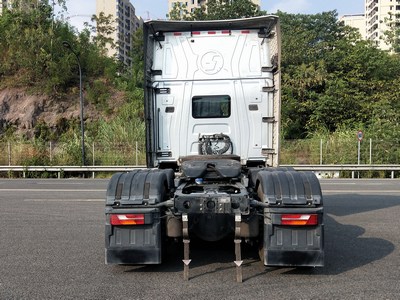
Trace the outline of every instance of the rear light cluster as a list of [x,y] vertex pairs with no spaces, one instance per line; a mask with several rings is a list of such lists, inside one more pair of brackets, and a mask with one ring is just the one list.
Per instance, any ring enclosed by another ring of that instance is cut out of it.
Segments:
[[110,217],[110,224],[113,225],[141,225],[145,224],[145,215],[143,214],[112,214]]
[[[318,225],[318,214],[281,214],[281,225],[296,226],[309,226]],[[110,217],[110,225],[141,225],[145,224],[145,214],[112,214]]]
[[318,215],[316,214],[282,214],[281,217],[281,225],[298,226],[307,226],[318,225]]

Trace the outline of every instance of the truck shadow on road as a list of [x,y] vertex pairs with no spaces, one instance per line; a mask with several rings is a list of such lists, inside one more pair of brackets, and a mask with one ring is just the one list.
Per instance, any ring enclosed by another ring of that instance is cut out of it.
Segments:
[[[190,266],[191,269],[202,267],[209,265],[215,265],[211,268],[215,273],[219,270],[234,268],[235,252],[233,239],[226,239],[216,242],[205,242],[193,237],[190,242],[190,257],[191,261]],[[183,271],[183,245],[182,240],[178,242],[172,242],[168,244],[165,256],[161,265],[131,266],[133,268],[125,270],[128,272],[176,272]],[[248,258],[254,254],[250,247],[244,245],[242,253],[244,259]]]
[[[376,210],[395,208],[400,205],[400,197],[392,196],[382,196],[376,195],[372,196],[348,194],[350,195],[332,195],[324,196],[325,206],[325,267],[312,269],[293,269],[285,273],[299,274],[304,273],[310,274],[335,275],[354,269],[355,269],[379,260],[391,254],[395,249],[395,245],[391,242],[377,235],[374,236],[366,230],[376,228],[380,222],[379,216],[372,212]],[[391,221],[386,218],[385,223],[390,224],[396,224],[396,219]],[[357,224],[365,224],[369,227],[365,228]],[[376,232],[377,230],[370,231]]]
[[[303,275],[335,275],[364,266],[387,256],[395,250],[395,244],[379,236],[373,236],[369,233],[363,237],[367,230],[357,224],[367,224],[374,227],[379,220],[377,216],[369,222],[370,215],[362,214],[376,210],[394,207],[400,205],[400,197],[386,197],[379,202],[379,196],[360,196],[356,198],[352,195],[333,195],[325,196],[325,213],[324,217],[325,229],[325,266],[321,268],[284,268],[264,267],[259,260],[256,247],[251,247],[242,243],[242,251],[244,278],[246,280],[267,274]],[[220,242],[208,243],[193,239],[190,244],[191,269],[199,268],[201,274],[194,275],[191,279],[213,273],[223,272],[228,269],[234,270],[234,264],[235,256],[233,239],[228,239]],[[138,266],[125,268],[125,272],[179,272],[183,270],[183,246],[181,242],[173,246],[169,246],[166,258],[161,265]],[[395,221],[385,220],[388,224],[397,222]]]

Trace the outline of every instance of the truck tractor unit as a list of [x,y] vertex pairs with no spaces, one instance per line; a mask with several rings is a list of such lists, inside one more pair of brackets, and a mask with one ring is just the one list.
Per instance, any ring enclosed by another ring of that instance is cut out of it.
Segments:
[[189,279],[190,252],[190,240],[194,237],[210,242],[230,239],[234,244],[233,262],[236,266],[236,280],[242,282],[242,243],[248,243],[259,248],[260,258],[265,266],[296,267],[315,267],[324,265],[324,238],[323,201],[319,181],[312,172],[300,172],[290,168],[279,167],[280,125],[280,30],[278,17],[272,15],[245,19],[209,21],[147,21],[144,25],[146,154],[147,168],[112,175],[107,189],[105,212],[105,259],[107,264],[161,264],[168,240],[182,241],[183,279]]

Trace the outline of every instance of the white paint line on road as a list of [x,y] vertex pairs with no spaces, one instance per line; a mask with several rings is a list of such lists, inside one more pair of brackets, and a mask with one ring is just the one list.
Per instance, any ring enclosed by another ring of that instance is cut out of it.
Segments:
[[103,202],[106,200],[104,199],[24,199],[25,202]]
[[0,191],[14,191],[19,192],[23,191],[34,192],[104,192],[107,190],[103,189],[80,189],[6,189],[0,188]]
[[326,181],[320,181],[321,185],[355,185],[358,183],[348,182],[329,182],[328,180]]
[[[336,182],[320,181],[321,186],[327,185],[334,186],[356,186],[354,185],[361,186],[381,186],[382,184],[382,182],[375,182],[361,183],[363,182],[358,183],[356,182],[352,183]],[[397,183],[394,184],[397,185]]]
[[384,194],[400,194],[400,190],[347,190],[349,191],[343,190],[339,190],[341,191],[335,190],[326,190],[322,189],[322,194],[328,194],[326,193],[333,194],[371,194],[375,195]]

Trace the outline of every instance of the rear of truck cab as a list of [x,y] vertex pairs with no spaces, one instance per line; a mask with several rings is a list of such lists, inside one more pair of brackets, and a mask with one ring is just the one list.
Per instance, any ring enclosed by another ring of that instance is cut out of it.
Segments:
[[279,168],[280,92],[280,32],[278,19],[275,15],[247,19],[204,21],[148,21],[144,25],[146,156],[148,169],[116,174],[111,179],[107,191],[106,210],[106,262],[120,264],[161,264],[165,237],[183,241],[184,253],[184,278],[189,279],[189,239],[195,235],[207,241],[219,240],[228,236],[234,236],[237,281],[241,281],[241,242],[257,244],[261,241],[261,258],[267,266],[322,266],[324,261],[324,229],[322,195],[318,181],[312,173]]

